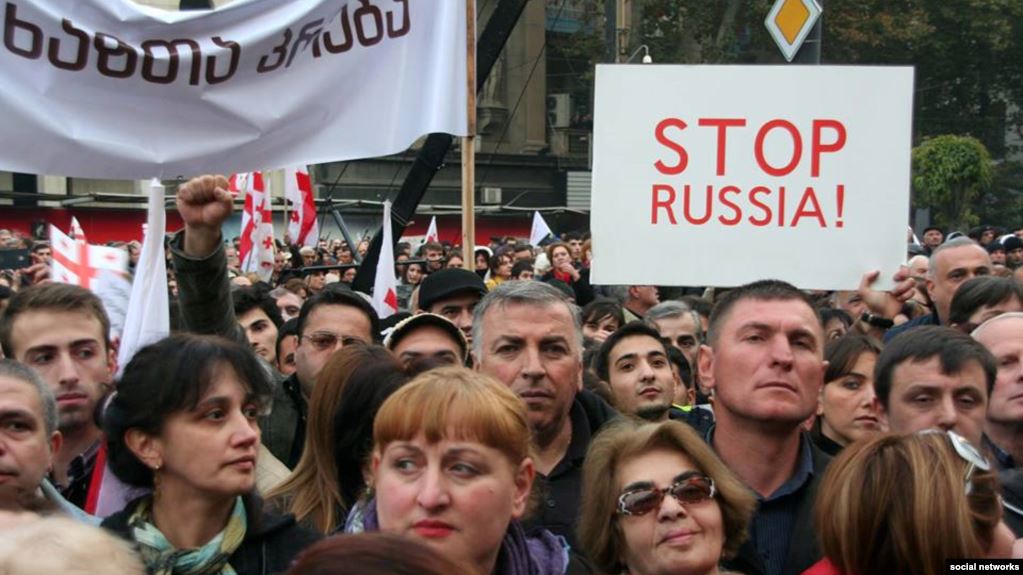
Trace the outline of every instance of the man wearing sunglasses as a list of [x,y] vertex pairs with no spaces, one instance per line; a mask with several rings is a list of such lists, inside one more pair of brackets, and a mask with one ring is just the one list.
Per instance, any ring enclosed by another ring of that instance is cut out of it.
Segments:
[[803,430],[803,423],[814,414],[826,364],[823,358],[824,335],[820,319],[808,296],[793,286],[776,280],[763,280],[733,289],[721,298],[711,315],[706,344],[701,346],[697,362],[702,385],[713,391],[716,422],[705,437],[727,466],[754,491],[760,504],[750,526],[750,537],[733,560],[725,563],[725,568],[748,574],[798,575],[822,558],[812,520],[813,501],[829,457],[814,446]]
[[[285,379],[275,371],[274,408],[269,416],[261,421],[262,441],[273,454],[291,469],[298,463],[304,445],[306,414],[316,376],[334,351],[353,342],[373,343],[379,331],[379,320],[368,301],[346,287],[331,285],[303,303],[298,318],[298,345],[295,351],[296,372]],[[233,202],[225,177],[208,175],[195,178],[179,187],[177,194],[177,208],[185,225],[183,230],[174,236],[170,244],[179,285],[181,317],[184,328],[195,333],[220,335],[244,343],[248,342],[235,316],[228,282],[221,227],[233,210]]]
[[990,395],[995,383],[996,365],[991,353],[971,337],[951,328],[936,326],[923,326],[899,335],[888,343],[878,358],[875,369],[875,391],[892,433],[910,433],[928,429],[953,430],[975,446],[980,445]]

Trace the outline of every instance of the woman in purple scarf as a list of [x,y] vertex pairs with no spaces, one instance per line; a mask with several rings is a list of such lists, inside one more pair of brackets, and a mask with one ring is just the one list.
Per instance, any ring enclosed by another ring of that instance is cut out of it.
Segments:
[[518,521],[529,510],[531,490],[536,471],[531,454],[530,430],[523,403],[510,390],[488,377],[461,367],[435,369],[424,373],[391,396],[381,408],[374,423],[374,447],[372,463],[374,498],[363,507],[362,528],[395,533],[421,541],[452,559],[471,566],[474,575],[560,575],[568,573],[589,573],[589,569],[570,553],[564,539],[544,531],[527,536]]

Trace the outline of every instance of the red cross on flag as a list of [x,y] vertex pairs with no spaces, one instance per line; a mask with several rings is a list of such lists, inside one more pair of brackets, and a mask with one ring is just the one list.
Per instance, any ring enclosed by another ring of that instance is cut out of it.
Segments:
[[426,235],[424,242],[427,243],[431,242],[438,243],[440,242],[437,227],[436,216],[432,216]]
[[123,249],[88,244],[85,235],[76,219],[72,217],[70,237],[51,223],[50,230],[52,253],[51,277],[53,281],[81,286],[88,289],[93,287],[100,273],[104,270],[123,272],[128,268],[128,253]]
[[231,177],[231,187],[245,193],[241,239],[239,254],[242,272],[256,272],[263,281],[269,281],[272,275],[274,260],[271,197],[264,184],[264,179],[261,171],[248,174],[237,174]]
[[395,275],[391,221],[391,201],[385,201],[383,216],[383,238],[376,270],[373,292],[372,305],[381,319],[388,317],[398,311],[398,305],[396,291],[397,283]]
[[285,169],[285,199],[290,202],[292,211],[288,222],[288,233],[292,243],[303,246],[316,247],[319,235],[316,208],[309,173],[307,167],[293,167]]

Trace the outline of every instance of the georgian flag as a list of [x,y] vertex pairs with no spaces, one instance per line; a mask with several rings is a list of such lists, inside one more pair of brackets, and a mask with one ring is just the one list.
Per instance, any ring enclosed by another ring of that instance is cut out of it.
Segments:
[[436,216],[433,216],[429,225],[424,242],[424,243],[428,243],[432,242],[439,243],[439,237],[438,233],[437,228]]
[[373,291],[372,304],[378,315],[382,319],[390,316],[398,311],[398,306],[396,290],[397,284],[395,272],[391,223],[391,201],[385,201],[383,215],[383,238],[377,265]]
[[102,271],[125,272],[128,264],[128,253],[122,249],[88,244],[87,239],[76,218],[72,218],[71,227],[71,236],[66,235],[54,225],[50,224],[50,233],[52,252],[51,277],[53,281],[77,285],[92,290]]
[[249,174],[240,174],[232,177],[233,183],[232,189],[244,191],[245,195],[239,256],[241,263],[241,272],[256,272],[263,281],[269,281],[272,275],[274,262],[274,245],[270,196],[265,187],[262,172],[254,172]]
[[285,199],[291,203],[292,209],[288,224],[288,233],[292,243],[303,246],[316,247],[319,235],[319,229],[316,217],[317,214],[310,176],[307,167],[293,167],[285,169]]

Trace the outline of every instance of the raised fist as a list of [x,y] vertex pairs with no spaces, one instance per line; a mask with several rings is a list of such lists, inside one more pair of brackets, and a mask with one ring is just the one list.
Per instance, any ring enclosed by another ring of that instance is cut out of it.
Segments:
[[233,209],[233,198],[228,190],[228,181],[223,175],[205,175],[190,180],[178,188],[176,200],[177,208],[187,228],[203,228],[219,232],[221,225],[230,215]]

